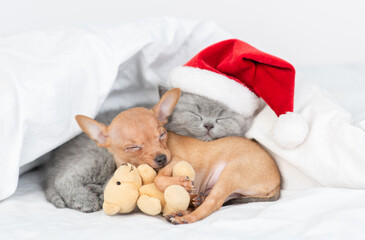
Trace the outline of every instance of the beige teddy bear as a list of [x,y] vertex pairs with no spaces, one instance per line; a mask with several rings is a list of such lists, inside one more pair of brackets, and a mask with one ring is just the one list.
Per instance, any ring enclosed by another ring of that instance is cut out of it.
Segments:
[[[116,171],[113,176],[109,181],[104,191],[104,200],[103,209],[106,214],[110,215],[114,215],[118,213],[127,213],[132,211],[137,205],[141,211],[149,215],[156,215],[160,213],[167,214],[173,212],[185,210],[188,208],[190,201],[190,194],[182,187],[177,185],[169,186],[163,193],[157,189],[153,183],[156,174],[155,170],[146,164],[142,165],[137,168],[130,164],[122,164]],[[182,160],[173,167],[173,176],[187,176],[193,181],[195,177],[195,172],[190,164]]]

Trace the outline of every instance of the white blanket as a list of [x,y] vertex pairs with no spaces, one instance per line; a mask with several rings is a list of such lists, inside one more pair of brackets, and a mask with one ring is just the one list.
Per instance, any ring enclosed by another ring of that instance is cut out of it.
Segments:
[[312,83],[298,80],[295,95],[295,111],[303,116],[309,124],[309,132],[307,138],[302,144],[295,148],[290,150],[281,148],[274,143],[270,134],[270,130],[277,118],[274,112],[267,106],[259,114],[256,118],[252,127],[247,134],[247,137],[254,138],[260,142],[263,146],[269,150],[276,160],[280,168],[284,180],[283,189],[303,189],[320,186],[323,187],[356,188],[365,189],[365,130],[356,125],[351,114],[344,109],[329,96]]
[[[31,32],[0,38],[0,167],[0,200],[10,196],[16,189],[20,167],[26,165],[80,133],[80,129],[73,119],[76,114],[83,114],[93,118],[102,106],[101,111],[119,107],[127,108],[141,103],[156,102],[158,98],[156,83],[164,79],[172,67],[182,64],[202,48],[217,41],[229,38],[229,34],[211,22],[202,22],[182,21],[164,18],[127,22],[105,26],[91,26],[61,27]],[[108,100],[102,105],[110,92]]]

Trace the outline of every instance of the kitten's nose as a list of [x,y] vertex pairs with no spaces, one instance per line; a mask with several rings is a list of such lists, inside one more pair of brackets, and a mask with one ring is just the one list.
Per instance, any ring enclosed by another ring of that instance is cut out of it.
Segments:
[[213,127],[214,129],[214,124],[210,123],[205,123],[204,126],[208,131],[212,129]]
[[166,155],[162,154],[160,155],[159,155],[154,159],[157,164],[161,167],[165,166],[166,162]]

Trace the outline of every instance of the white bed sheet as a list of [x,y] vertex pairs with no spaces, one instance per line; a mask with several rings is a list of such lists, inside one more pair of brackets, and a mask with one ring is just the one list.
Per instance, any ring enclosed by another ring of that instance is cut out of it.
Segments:
[[83,213],[68,209],[58,209],[46,201],[40,184],[41,178],[38,171],[33,171],[22,176],[19,182],[19,187],[14,195],[0,204],[0,239],[43,239],[47,240],[52,239],[157,239],[278,239],[365,239],[365,190],[336,189],[332,188],[315,188],[299,191],[293,191],[283,190],[280,201],[227,206],[214,213],[202,221],[193,224],[176,226],[169,223],[161,217],[153,217],[138,213],[134,213],[126,215],[108,216],[101,211],[93,213]]

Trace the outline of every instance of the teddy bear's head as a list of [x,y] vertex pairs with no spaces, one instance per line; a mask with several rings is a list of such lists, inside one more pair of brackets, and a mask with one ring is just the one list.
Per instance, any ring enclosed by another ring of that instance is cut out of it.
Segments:
[[140,188],[142,184],[142,180],[140,175],[138,169],[132,165],[128,163],[124,163],[116,170],[112,179],[113,183],[116,185],[120,185],[123,183],[128,183],[133,185],[138,189]]
[[139,195],[138,189],[142,186],[142,180],[139,173],[137,168],[130,164],[122,164],[115,172],[113,176],[109,181],[104,191],[104,199],[103,208],[104,212],[109,215],[113,215],[118,213],[126,213],[130,212],[135,208]]

